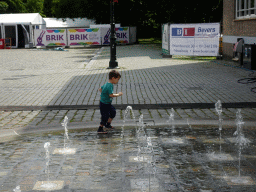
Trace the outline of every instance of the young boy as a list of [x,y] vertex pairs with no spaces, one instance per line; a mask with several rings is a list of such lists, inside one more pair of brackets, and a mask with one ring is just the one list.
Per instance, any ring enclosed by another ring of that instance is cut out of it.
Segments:
[[117,97],[123,95],[122,91],[117,94],[113,94],[113,84],[117,84],[121,76],[118,71],[114,70],[111,70],[109,74],[109,82],[103,85],[99,90],[101,93],[100,107],[101,119],[100,125],[98,129],[98,133],[104,133],[102,134],[108,133],[102,129],[104,125],[105,127],[113,130],[114,129],[111,125],[111,123],[116,114],[116,112],[115,108],[111,105],[113,98],[113,97]]

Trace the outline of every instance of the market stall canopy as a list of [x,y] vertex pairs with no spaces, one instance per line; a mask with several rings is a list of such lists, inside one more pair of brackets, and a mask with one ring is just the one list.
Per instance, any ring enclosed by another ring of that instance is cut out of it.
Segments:
[[46,23],[39,13],[23,13],[21,14],[0,14],[0,23],[7,24],[14,24],[27,23],[31,23],[33,25],[46,25]]
[[92,24],[96,24],[94,20],[92,20],[85,18],[74,18],[74,20],[67,18],[63,22],[63,18],[44,18],[44,19],[46,23],[46,28],[90,28],[88,27]]

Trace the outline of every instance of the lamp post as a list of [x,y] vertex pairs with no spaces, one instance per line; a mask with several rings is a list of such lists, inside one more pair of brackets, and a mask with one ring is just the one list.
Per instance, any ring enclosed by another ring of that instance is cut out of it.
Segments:
[[110,3],[110,23],[111,27],[110,42],[110,60],[108,69],[119,68],[118,66],[118,62],[116,60],[116,42],[115,31],[114,10],[114,2],[118,2],[118,0],[111,0]]

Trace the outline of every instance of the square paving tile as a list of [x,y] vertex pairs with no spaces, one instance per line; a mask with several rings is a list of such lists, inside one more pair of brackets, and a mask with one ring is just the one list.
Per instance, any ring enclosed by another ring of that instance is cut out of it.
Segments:
[[34,190],[41,190],[48,191],[57,190],[61,190],[63,188],[64,182],[65,181],[48,181],[50,182],[46,181],[37,181],[33,189]]
[[205,143],[210,143],[223,144],[225,143],[224,139],[215,138],[211,139],[208,139],[202,138],[202,142]]
[[222,178],[227,182],[228,185],[254,185],[256,184],[252,179],[252,178],[248,176],[234,177],[230,177],[226,176]]
[[150,181],[150,187],[149,184],[149,178],[145,178],[147,179],[131,179],[131,189],[143,189],[141,190],[149,189],[149,187],[153,189],[154,188],[159,188],[159,183],[157,179],[155,178],[151,178]]
[[178,137],[172,137],[170,138],[162,138],[162,142],[165,144],[186,144],[185,139]]
[[76,152],[76,148],[56,148],[53,152],[53,154],[60,154],[69,155],[77,153]]
[[212,154],[207,154],[207,157],[212,161],[233,161],[234,159],[230,154],[220,153],[210,153]]
[[6,176],[8,173],[9,172],[0,172],[0,176]]
[[[232,138],[227,138],[227,140],[228,140],[232,143],[236,143],[236,137],[230,137]],[[245,138],[247,142],[247,143],[251,143],[251,141],[249,139]]]
[[152,159],[152,156],[145,156],[147,155],[143,156],[145,155],[141,156],[137,157],[139,156],[130,156],[129,158],[129,162],[146,162],[150,161],[151,163]]

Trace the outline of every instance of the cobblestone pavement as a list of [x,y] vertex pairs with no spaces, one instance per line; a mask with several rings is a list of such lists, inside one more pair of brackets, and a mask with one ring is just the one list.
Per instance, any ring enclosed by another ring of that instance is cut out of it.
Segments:
[[[122,77],[119,82],[113,89],[117,92],[122,91],[124,95],[113,100],[113,104],[127,106],[137,104],[157,104],[216,103],[218,99],[223,103],[250,102],[256,102],[256,94],[250,91],[254,84],[238,84],[237,80],[248,77],[251,72],[237,67],[231,62],[217,60],[213,61],[199,60],[183,60],[176,58],[170,59],[162,58],[161,47],[154,45],[131,45],[117,47],[117,59]],[[98,105],[100,98],[100,93],[96,90],[107,81],[109,58],[109,47],[95,47],[80,49],[67,49],[67,51],[55,51],[20,49],[2,50],[0,54],[1,63],[0,70],[0,107],[18,106],[61,106]],[[11,128],[19,130],[28,127],[32,128],[59,125],[66,115],[70,121],[70,126],[75,125],[80,128],[87,126],[97,127],[100,119],[99,109],[76,110],[71,108],[70,110],[25,110],[21,111],[13,110],[0,111],[0,127],[7,130]],[[175,117],[181,119],[219,119],[212,104],[213,108],[199,109],[175,109]],[[150,109],[133,110],[137,119],[141,113],[145,119],[150,119],[167,121],[171,109]],[[246,121],[254,121],[256,117],[256,108],[249,107],[241,109]],[[224,120],[234,120],[237,108],[224,108],[223,113]],[[122,122],[125,108],[117,110],[117,115],[113,125],[117,122]]]

